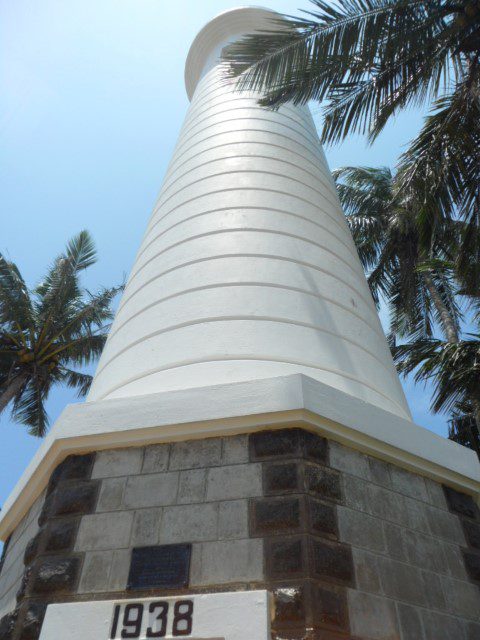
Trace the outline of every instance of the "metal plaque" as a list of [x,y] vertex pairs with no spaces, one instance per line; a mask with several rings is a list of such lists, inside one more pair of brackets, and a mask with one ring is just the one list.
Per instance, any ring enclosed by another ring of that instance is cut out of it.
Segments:
[[137,590],[153,588],[182,588],[188,586],[191,551],[191,544],[175,544],[171,545],[165,545],[133,548],[130,569],[127,586],[127,590]]

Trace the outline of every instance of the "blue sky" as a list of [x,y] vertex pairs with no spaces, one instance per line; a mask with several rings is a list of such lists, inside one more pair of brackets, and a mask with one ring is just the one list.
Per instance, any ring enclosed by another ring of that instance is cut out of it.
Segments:
[[[93,234],[101,260],[89,272],[85,283],[91,288],[120,282],[130,268],[163,177],[188,104],[183,83],[183,66],[189,46],[199,29],[217,13],[238,5],[230,0],[88,0],[18,0],[0,3],[0,198],[1,224],[0,251],[16,262],[30,285],[37,281],[50,261],[63,247],[67,239],[85,227]],[[391,124],[372,148],[361,138],[352,138],[341,146],[325,149],[331,168],[346,165],[394,165],[399,153],[421,125],[421,114],[409,111]],[[0,504],[6,499],[40,442],[28,435],[22,426],[11,424],[6,414],[0,418]],[[405,390],[416,422],[441,434],[446,434],[445,418],[428,413],[429,393],[408,383]],[[262,5],[290,14],[309,6],[307,0],[263,0]],[[52,422],[75,396],[67,390],[58,390],[47,406]],[[320,108],[313,104],[314,117],[320,124]]]

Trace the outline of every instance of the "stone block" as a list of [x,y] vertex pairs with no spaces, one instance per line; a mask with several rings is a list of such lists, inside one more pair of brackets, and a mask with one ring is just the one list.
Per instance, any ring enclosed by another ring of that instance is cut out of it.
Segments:
[[479,640],[480,636],[480,624],[478,623],[472,622],[468,622],[467,621],[465,630],[466,632],[466,640]]
[[307,464],[304,469],[305,479],[305,486],[308,493],[315,496],[339,502],[342,500],[342,495],[340,474],[333,470],[315,465]]
[[83,455],[70,455],[61,463],[57,466],[51,475],[49,483],[48,492],[54,489],[60,481],[69,480],[89,479],[91,475],[92,470],[95,459],[95,452]]
[[45,502],[42,512],[39,519],[39,524],[42,525],[49,519],[57,516],[76,515],[81,515],[91,513],[94,511],[97,500],[98,491],[99,487],[98,483],[90,481],[80,481],[73,483],[61,483],[57,487],[48,497]]
[[328,440],[311,432],[303,431],[301,439],[301,445],[303,449],[303,454],[305,459],[318,463],[326,465],[330,465],[329,454],[329,444]]
[[92,478],[103,478],[135,475],[140,473],[142,467],[144,448],[133,448],[116,449],[97,452],[94,466],[92,474]]
[[421,606],[426,606],[426,595],[423,588],[422,576],[420,571],[417,567],[384,557],[378,556],[378,568],[383,592],[386,596],[409,603]]
[[224,465],[246,463],[249,461],[248,434],[242,434],[235,436],[227,437],[223,439],[223,450],[222,461]]
[[427,640],[424,635],[421,614],[420,610],[415,607],[401,603],[397,603],[398,620],[399,622],[402,640]]
[[466,519],[463,519],[462,523],[465,536],[468,545],[477,549],[480,549],[480,524]]
[[123,505],[123,498],[125,486],[128,478],[122,477],[119,478],[112,478],[104,479],[101,484],[100,493],[96,509],[97,512],[110,511],[121,509]]
[[313,582],[311,585],[311,593],[310,597],[311,601],[312,623],[314,627],[324,627],[341,631],[348,631],[349,627],[348,608],[345,590],[324,585]]
[[403,495],[386,489],[377,485],[371,484],[368,489],[369,507],[371,514],[383,519],[397,524],[404,525],[407,519],[406,499]]
[[[444,611],[446,610],[446,594],[444,592],[442,580],[445,580],[444,576],[441,576],[436,573],[429,571],[422,571],[422,578],[424,586],[424,591],[426,598],[426,603],[429,608]],[[447,597],[449,597],[448,593]]]
[[407,556],[410,563],[418,567],[444,574],[448,573],[448,567],[445,555],[444,545],[434,538],[415,531],[405,530],[404,535],[405,544],[407,551]]
[[159,540],[160,523],[162,512],[162,508],[157,508],[155,509],[143,509],[135,512],[133,524],[131,542],[132,546],[156,545]]
[[150,445],[145,448],[142,470],[142,473],[157,473],[166,471],[168,469],[170,452],[170,445],[165,443],[164,444]]
[[73,549],[78,528],[79,520],[69,518],[65,520],[54,521],[47,526],[43,533],[43,551],[53,553],[64,552]]
[[316,577],[328,581],[332,580],[347,585],[353,585],[355,577],[353,562],[352,551],[349,546],[318,539],[312,539],[310,543],[312,562],[312,568]]
[[291,492],[300,492],[303,488],[301,485],[301,476],[298,462],[294,462],[276,463],[265,463],[263,471],[263,482],[266,495],[283,494]]
[[447,543],[443,543],[443,546],[447,569],[448,574],[455,578],[462,580],[468,580],[466,570],[462,553],[460,549],[457,545]]
[[392,489],[395,491],[425,502],[427,502],[429,498],[423,477],[417,474],[412,473],[395,465],[391,465],[390,470]]
[[372,507],[369,490],[370,485],[365,481],[357,477],[346,474],[343,477],[344,486],[345,502],[346,505],[355,509],[366,513],[370,513]]
[[408,554],[404,536],[404,529],[396,525],[386,522],[383,523],[384,534],[386,545],[387,553],[390,557],[404,561],[408,561]]
[[334,539],[338,539],[338,527],[336,506],[331,504],[325,503],[309,497],[306,502],[308,521],[308,528],[311,533],[325,537]]
[[37,640],[40,634],[41,629],[47,606],[47,604],[43,602],[26,601],[20,606],[18,614],[18,625],[20,629],[19,633],[17,635],[17,640]]
[[291,628],[295,629],[300,628],[305,626],[306,607],[308,606],[306,600],[308,596],[305,592],[307,588],[304,582],[286,587],[279,587],[273,590],[274,608],[273,628],[277,633]]
[[391,488],[392,482],[390,472],[391,465],[383,461],[373,457],[367,456],[368,461],[369,475],[369,480],[374,483],[381,485],[387,488]]
[[191,579],[190,586],[205,586],[209,585],[247,583],[263,580],[263,545],[261,539],[253,539],[249,540],[242,540],[207,542],[193,545]]
[[476,552],[463,551],[464,560],[467,573],[471,579],[480,582],[480,553]]
[[0,620],[0,637],[3,640],[13,640],[13,635],[17,618],[17,611],[13,611],[3,616]]
[[207,439],[192,440],[183,442],[176,442],[172,444],[169,469],[176,470],[196,468],[202,468],[221,465],[222,449],[222,438],[211,438]]
[[236,500],[223,502],[219,503],[218,524],[218,535],[219,539],[237,539],[248,538],[248,502],[245,498],[244,500]]
[[207,471],[204,469],[191,469],[191,470],[180,471],[179,482],[179,486],[177,502],[181,504],[186,504],[202,502],[205,498],[206,484],[206,479]]
[[323,464],[328,464],[328,444],[326,440],[316,435],[301,429],[294,428],[292,429],[283,429],[264,431],[250,434],[249,438],[250,454],[250,460],[264,460],[278,458],[293,457],[310,459]]
[[159,539],[160,543],[187,542],[193,542],[217,539],[218,533],[218,504],[212,503],[197,505],[187,505],[164,507]]
[[460,520],[456,515],[428,505],[427,509],[427,513],[430,529],[433,535],[447,541],[457,544],[461,546],[465,546],[465,538]]
[[429,503],[438,508],[444,509],[448,509],[448,507],[444,491],[442,485],[428,478],[424,478],[425,483],[427,490]]
[[129,543],[133,520],[133,512],[111,512],[84,516],[81,521],[76,542],[76,551],[97,550],[109,550],[128,547]]
[[249,463],[244,465],[236,465],[212,468],[208,470],[206,500],[220,500],[237,499],[249,497],[262,496],[262,488],[261,465]]
[[431,534],[428,515],[428,511],[431,507],[425,503],[406,497],[405,500],[406,514],[407,516],[405,525],[410,528],[427,534]]
[[383,530],[383,525],[382,521],[367,514],[342,506],[337,506],[340,540],[368,550],[384,552],[386,547]]
[[250,519],[252,536],[277,534],[290,532],[291,533],[299,532],[304,522],[303,511],[303,501],[297,496],[281,496],[283,497],[256,499],[251,501],[251,517]]
[[[399,634],[395,605],[393,601],[388,599],[365,593],[351,589],[348,589],[348,604],[350,620],[351,633],[356,636],[373,640],[398,640]],[[437,640],[434,635],[431,639]]]
[[377,556],[363,549],[353,548],[352,551],[356,580],[356,585],[359,590],[371,593],[381,594],[381,586],[377,560]]
[[269,579],[279,579],[304,577],[307,573],[306,538],[299,536],[293,537],[277,537],[265,540],[266,576]]
[[147,507],[154,507],[168,505],[172,504],[176,502],[179,476],[178,472],[169,472],[165,473],[128,477],[124,495],[124,506],[129,509],[137,509]]
[[110,571],[112,566],[113,555],[113,551],[98,551],[94,552],[86,552],[78,590],[79,593],[99,593],[108,591],[109,587],[108,583]]
[[39,558],[34,564],[27,588],[28,595],[41,596],[47,596],[74,593],[77,584],[81,568],[81,558],[73,556],[65,557],[52,556]]
[[113,552],[113,556],[111,569],[108,582],[109,591],[120,591],[124,592],[126,590],[130,566],[131,560],[131,549],[121,549]]
[[450,510],[460,515],[469,517],[479,519],[479,509],[472,496],[455,490],[450,487],[444,486],[445,497]]
[[442,609],[460,617],[474,620],[480,623],[480,590],[478,586],[469,582],[460,581],[450,578],[442,577],[443,587],[447,600],[447,606]]
[[367,456],[354,449],[347,447],[336,442],[332,441],[330,444],[330,466],[335,469],[361,478],[365,480],[370,480],[370,471]]
[[464,625],[462,621],[455,617],[445,615],[440,613],[427,610],[422,610],[421,614],[424,628],[425,636],[427,640],[464,640]]

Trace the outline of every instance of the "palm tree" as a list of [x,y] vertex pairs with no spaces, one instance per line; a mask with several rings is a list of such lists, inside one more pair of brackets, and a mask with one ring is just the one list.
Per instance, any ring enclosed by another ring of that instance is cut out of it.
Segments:
[[69,241],[64,252],[56,258],[42,282],[32,290],[28,289],[17,266],[0,254],[0,414],[11,404],[13,419],[28,426],[31,434],[40,437],[45,435],[48,425],[45,403],[53,386],[62,383],[77,390],[79,396],[86,395],[93,377],[72,368],[88,364],[100,355],[106,339],[107,322],[114,316],[110,305],[121,287],[104,288],[93,294],[82,288],[79,281],[80,273],[96,262],[96,253],[93,242],[88,232],[83,231]]

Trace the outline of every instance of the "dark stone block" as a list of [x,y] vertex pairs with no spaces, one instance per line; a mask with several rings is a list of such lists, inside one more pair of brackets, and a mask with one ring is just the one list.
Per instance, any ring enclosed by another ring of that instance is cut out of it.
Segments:
[[306,490],[311,494],[336,501],[341,501],[342,497],[340,475],[336,472],[330,469],[313,465],[306,465],[305,470],[305,476]]
[[480,524],[464,519],[462,522],[465,535],[468,544],[473,547],[480,549]]
[[293,456],[298,457],[303,455],[301,437],[304,432],[300,429],[297,428],[293,429],[283,429],[259,432],[250,434],[249,439],[251,460],[262,460],[270,458],[275,458],[287,456]]
[[300,576],[305,573],[305,542],[303,538],[273,538],[265,540],[266,562],[266,570],[267,578],[272,579],[287,577]]
[[99,482],[89,481],[82,481],[73,483],[62,483],[47,498],[38,523],[42,525],[49,519],[56,516],[73,515],[82,515],[92,513],[95,508],[99,486]]
[[345,545],[337,544],[319,540],[312,540],[311,548],[312,552],[313,570],[317,576],[323,579],[338,581],[344,584],[352,585],[354,578],[354,569],[351,548]]
[[42,535],[43,531],[41,529],[28,543],[25,549],[24,556],[24,563],[26,566],[30,565],[37,556],[39,554],[40,546],[42,539]]
[[303,436],[304,444],[304,454],[306,458],[327,465],[328,463],[328,441],[324,438],[316,435],[310,432],[305,431]]
[[472,580],[480,582],[480,553],[479,553],[465,551],[463,552],[465,565],[467,572]]
[[274,600],[274,616],[273,627],[277,632],[286,628],[299,628],[305,625],[305,611],[306,607],[305,598],[305,586],[302,584],[276,588],[273,592]]
[[448,505],[451,510],[459,514],[472,518],[479,518],[479,511],[473,499],[470,495],[459,492],[447,486],[443,486]]
[[32,573],[33,565],[29,565],[25,567],[20,584],[20,586],[16,594],[16,599],[17,603],[21,602],[24,598]]
[[50,524],[44,534],[44,551],[49,552],[61,552],[73,549],[76,537],[78,526],[78,519],[67,519],[65,520],[55,521]]
[[191,544],[174,544],[145,547],[138,547],[133,549],[127,588],[128,590],[158,588],[183,588],[188,586],[189,580],[191,549]]
[[27,589],[29,595],[56,594],[64,594],[74,592],[77,582],[81,566],[81,558],[72,556],[70,557],[61,557],[53,556],[39,559],[34,565]]
[[59,482],[66,480],[84,480],[90,478],[95,458],[95,452],[83,455],[70,455],[61,463],[56,468],[51,475],[47,493],[49,493],[56,487]]
[[267,464],[264,468],[264,488],[266,494],[284,493],[291,492],[296,492],[300,491],[300,472],[298,462],[290,462],[279,464]]
[[261,499],[253,500],[251,504],[251,523],[252,535],[257,535],[272,534],[298,531],[301,526],[301,512],[300,499],[297,497],[281,497],[279,498]]
[[321,534],[336,539],[338,536],[338,531],[336,509],[334,505],[322,503],[309,497],[307,505],[309,521],[309,529],[314,533]]
[[346,594],[343,589],[325,587],[314,582],[311,586],[311,602],[312,622],[314,626],[325,626],[340,631],[349,631],[349,625],[348,608]]
[[27,602],[22,604],[19,611],[19,623],[20,631],[15,640],[38,640],[46,610],[48,604],[40,602]]
[[7,614],[0,619],[0,636],[1,640],[13,640],[13,634],[17,617],[17,610]]

